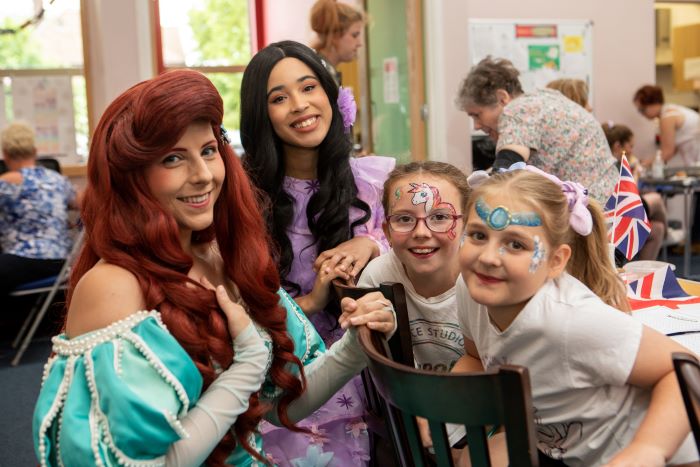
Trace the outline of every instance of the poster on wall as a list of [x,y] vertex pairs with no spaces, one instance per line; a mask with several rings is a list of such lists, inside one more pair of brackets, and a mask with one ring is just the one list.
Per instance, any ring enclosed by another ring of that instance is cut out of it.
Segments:
[[36,133],[36,142],[38,154],[57,158],[61,164],[74,164],[79,162],[76,152],[76,143],[73,104],[73,96],[70,76],[53,76],[33,77],[16,77],[12,79],[12,96],[14,116],[16,120],[24,120],[33,125]]
[[589,101],[593,99],[592,64],[592,20],[517,20],[495,19],[473,19],[469,21],[470,63],[474,65],[487,56],[509,59],[521,73],[520,80],[526,93],[546,86],[550,81],[561,78],[572,78],[585,80],[589,87]]

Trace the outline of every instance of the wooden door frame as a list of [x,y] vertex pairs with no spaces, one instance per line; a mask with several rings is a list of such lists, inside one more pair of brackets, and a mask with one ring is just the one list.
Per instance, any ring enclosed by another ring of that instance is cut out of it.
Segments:
[[426,144],[426,126],[424,112],[426,102],[424,64],[423,7],[423,0],[406,0],[406,25],[408,50],[409,106],[409,113],[411,141],[411,159],[415,161],[428,159]]

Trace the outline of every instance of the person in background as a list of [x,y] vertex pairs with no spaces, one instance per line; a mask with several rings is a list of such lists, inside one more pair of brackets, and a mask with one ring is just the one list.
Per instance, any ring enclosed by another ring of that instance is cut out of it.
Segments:
[[665,103],[663,91],[660,86],[646,85],[638,89],[634,95],[633,101],[638,111],[646,118],[650,120],[658,119],[659,127],[659,141],[662,160],[670,167],[691,166],[700,160],[700,114],[690,108],[679,105]]
[[549,82],[546,86],[547,88],[556,90],[562,93],[562,94],[588,111],[592,113],[592,108],[589,101],[589,89],[587,84],[584,80],[576,79],[562,78]]
[[357,58],[357,51],[362,45],[362,31],[366,22],[365,12],[351,5],[335,0],[317,0],[311,9],[310,20],[311,28],[318,36],[312,47],[320,56],[324,65],[333,77],[339,87],[342,83],[342,75],[335,69],[340,63],[351,62]]
[[514,163],[523,161],[563,178],[574,180],[586,186],[593,197],[601,203],[605,203],[612,192],[617,181],[615,163],[600,126],[591,113],[554,90],[546,89],[524,93],[518,77],[520,73],[509,60],[487,57],[474,66],[460,85],[457,98],[457,105],[474,119],[475,129],[484,131],[497,143],[494,170],[510,167]]
[[[291,40],[271,44],[257,53],[246,67],[241,85],[241,138],[244,151],[242,162],[247,172],[264,197],[267,224],[278,254],[276,258],[284,288],[290,293],[327,343],[335,342],[344,333],[337,320],[340,308],[331,288],[331,279],[354,280],[369,260],[388,250],[389,246],[382,230],[384,213],[381,202],[383,182],[396,163],[393,158],[372,156],[351,158],[352,145],[348,131],[353,119],[343,113],[338,88],[316,53],[304,45]],[[310,445],[318,444],[322,452],[340,465],[364,464],[368,460],[369,440],[366,430],[349,430],[348,426],[360,427],[365,412],[361,399],[364,392],[357,377],[315,414],[300,424],[323,435],[323,443],[318,443],[318,438],[268,426],[263,429],[266,443],[276,449],[269,452],[279,464],[287,465],[298,458],[300,462],[312,462],[305,457]]]
[[[623,312],[629,309],[624,285],[608,260],[608,243],[603,214],[596,201],[589,200],[584,187],[576,182],[562,181],[532,166],[493,175],[476,172],[468,178],[472,191],[466,212],[466,238],[459,254],[463,282],[458,288],[459,319],[465,338],[465,356],[454,366],[454,371],[487,371],[505,363],[528,367],[531,384],[538,448],[541,455],[575,467],[618,466],[663,466],[697,462],[698,456],[671,360],[672,352],[689,352],[686,348]],[[492,439],[495,444],[504,439],[498,435]]]
[[[685,106],[665,103],[663,91],[660,86],[646,85],[636,91],[633,100],[639,112],[649,120],[658,119],[658,136],[660,157],[668,167],[681,167],[697,165],[700,160],[700,114]],[[692,250],[695,254],[700,252],[700,222],[693,222],[690,234],[693,243]],[[669,210],[674,218],[682,218],[683,207],[680,197],[669,200]],[[700,219],[700,204],[697,192],[694,197],[695,203],[694,219]],[[650,158],[645,161],[650,163],[654,160]],[[687,230],[688,226],[683,227]]]
[[15,122],[6,127],[0,134],[3,158],[8,171],[0,175],[0,299],[21,284],[58,274],[72,245],[69,221],[69,210],[78,208],[79,201],[74,188],[67,178],[54,171],[38,165],[36,161],[37,153],[33,129],[25,123]]
[[[87,239],[72,271],[63,334],[55,337],[35,410],[33,428],[35,450],[41,466],[136,465],[198,466],[202,465],[247,467],[267,462],[257,426],[263,416],[288,428],[314,410],[366,365],[353,328],[328,351],[298,306],[279,286],[279,279],[254,189],[232,150],[222,125],[224,103],[213,84],[201,72],[178,69],[137,84],[118,96],[107,108],[96,128],[90,147],[87,191],[81,212]],[[369,310],[359,301],[352,315],[339,317],[342,327],[366,324],[372,329],[392,330],[395,323],[390,310]]]
[[[651,232],[644,245],[639,252],[637,259],[642,260],[656,260],[660,251],[667,229],[667,214],[664,202],[660,194],[656,192],[643,192],[641,197],[651,225]],[[624,125],[607,122],[602,127],[614,157],[618,160],[618,169],[623,154],[625,154],[629,162],[636,180],[638,180],[641,172],[641,165],[632,152],[634,147],[634,136],[630,128]]]

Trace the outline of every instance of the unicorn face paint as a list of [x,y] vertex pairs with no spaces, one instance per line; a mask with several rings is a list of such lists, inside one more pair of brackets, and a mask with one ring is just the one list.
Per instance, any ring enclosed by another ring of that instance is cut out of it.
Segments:
[[393,197],[395,201],[386,216],[405,216],[409,218],[418,219],[412,232],[398,232],[391,228],[388,221],[384,225],[384,230],[393,247],[394,252],[404,266],[413,284],[448,284],[452,281],[448,288],[452,287],[458,274],[458,254],[461,234],[464,223],[464,219],[456,219],[451,229],[443,233],[433,232],[427,227],[425,218],[429,215],[461,215],[454,208],[462,203],[458,189],[449,182],[439,177],[424,173],[422,174],[411,174],[394,182],[390,188],[390,193],[402,193],[399,198]]
[[[433,210],[443,210],[448,214],[457,214],[453,204],[449,202],[443,201],[438,188],[423,182],[418,183],[410,182],[411,189],[407,192],[413,194],[411,201],[413,205],[419,205],[424,204],[426,214],[431,214]],[[451,239],[456,238],[455,225],[447,232]]]
[[549,277],[550,266],[546,258],[546,252],[550,249],[540,216],[529,206],[514,199],[507,193],[480,197],[469,211],[466,228],[466,238],[460,252],[460,265],[463,278],[474,300],[487,306],[490,314],[496,323],[496,316],[505,317],[512,320]]

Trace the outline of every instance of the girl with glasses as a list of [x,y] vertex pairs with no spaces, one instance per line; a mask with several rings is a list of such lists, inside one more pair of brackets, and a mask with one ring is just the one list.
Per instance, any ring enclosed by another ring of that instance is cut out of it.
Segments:
[[[373,287],[385,282],[399,282],[404,284],[416,366],[423,369],[448,372],[464,352],[464,343],[457,316],[455,285],[459,276],[458,253],[464,227],[463,213],[470,194],[465,174],[450,164],[434,161],[414,162],[396,167],[390,174],[384,185],[383,204],[386,216],[383,228],[392,250],[372,260],[361,274],[358,285],[364,287]],[[453,443],[460,437],[450,433]]]

